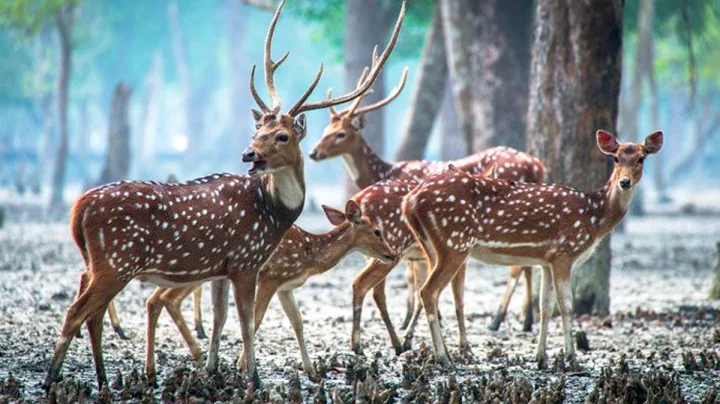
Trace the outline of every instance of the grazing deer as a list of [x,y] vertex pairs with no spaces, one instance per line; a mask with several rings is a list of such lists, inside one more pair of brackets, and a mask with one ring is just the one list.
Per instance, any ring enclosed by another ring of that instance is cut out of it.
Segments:
[[215,174],[181,184],[166,184],[151,182],[123,182],[106,185],[87,192],[73,205],[70,217],[72,233],[86,263],[86,268],[81,276],[78,297],[68,310],[44,384],[47,390],[56,379],[72,338],[84,321],[88,327],[99,386],[107,383],[101,348],[103,317],[109,303],[132,279],[152,282],[161,287],[194,286],[206,281],[213,281],[214,326],[207,368],[215,370],[220,336],[227,312],[228,280],[232,282],[241,325],[245,362],[255,387],[259,386],[253,341],[254,331],[254,304],[257,274],[299,214],[304,204],[305,188],[302,156],[299,144],[306,134],[305,112],[329,107],[355,99],[370,88],[395,45],[404,15],[404,3],[388,46],[379,57],[374,53],[370,71],[364,85],[343,96],[318,102],[306,102],[322,76],[322,66],[308,89],[286,113],[281,113],[280,97],[274,83],[274,71],[286,60],[287,54],[276,62],[271,60],[271,45],[274,29],[284,4],[282,0],[273,17],[265,41],[265,81],[273,106],[267,107],[254,88],[254,67],[250,75],[250,92],[262,111],[253,110],[256,128],[251,145],[242,154],[242,161],[252,163],[247,175]]
[[627,212],[635,187],[641,179],[645,157],[660,151],[663,143],[663,132],[656,132],[647,137],[644,143],[619,143],[613,135],[599,129],[596,135],[598,145],[603,154],[614,156],[615,164],[612,174],[604,187],[594,192],[583,192],[559,185],[529,184],[480,177],[454,170],[429,178],[405,197],[402,205],[404,217],[428,257],[432,270],[421,290],[421,296],[430,328],[436,358],[440,363],[451,364],[437,320],[437,306],[439,293],[463,267],[469,255],[487,263],[503,265],[539,265],[543,267],[540,302],[541,316],[540,334],[537,350],[537,360],[540,367],[546,366],[546,339],[551,307],[551,281],[555,288],[563,325],[566,357],[572,361],[575,355],[571,331],[572,298],[570,282],[571,269],[585,260],[597,245],[619,222]]
[[[363,98],[358,98],[346,109],[340,112],[330,108],[331,121],[324,130],[322,138],[308,156],[315,161],[320,161],[336,157],[342,157],[349,174],[360,190],[385,179],[395,179],[419,181],[429,175],[444,171],[449,163],[462,170],[476,174],[491,161],[499,163],[497,173],[499,178],[524,182],[543,183],[545,170],[541,161],[529,155],[507,147],[494,147],[462,159],[446,162],[409,161],[387,162],[374,152],[363,136],[362,131],[365,125],[365,114],[383,107],[395,99],[403,89],[408,75],[405,69],[399,83],[386,98],[370,105],[360,107]],[[502,303],[489,328],[496,331],[503,320],[519,277],[524,273],[526,281],[526,298],[524,330],[530,331],[532,326],[531,279],[531,267],[512,268]],[[407,328],[414,310],[416,295],[415,285],[423,282],[427,273],[423,260],[406,260],[406,275],[408,290],[406,317],[401,328]],[[333,93],[329,89],[328,97]]]
[[[303,285],[310,277],[324,273],[331,269],[347,254],[356,250],[371,257],[385,261],[394,260],[393,252],[383,239],[380,231],[367,217],[363,216],[359,206],[353,201],[349,201],[344,212],[323,205],[326,215],[335,228],[328,232],[321,234],[309,233],[294,225],[286,232],[280,244],[264,266],[259,275],[255,304],[255,329],[256,333],[263,319],[271,298],[277,293],[283,309],[294,329],[299,346],[304,370],[311,378],[317,379],[304,342],[302,316],[294,301],[293,290]],[[155,376],[154,349],[155,328],[162,308],[166,307],[196,361],[201,357],[201,351],[181,315],[180,305],[183,299],[196,289],[192,287],[167,289],[159,288],[148,301],[147,345],[146,350],[146,373]]]

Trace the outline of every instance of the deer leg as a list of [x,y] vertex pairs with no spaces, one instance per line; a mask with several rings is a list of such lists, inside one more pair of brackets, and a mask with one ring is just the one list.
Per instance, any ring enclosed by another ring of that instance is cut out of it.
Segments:
[[198,286],[193,293],[193,302],[194,320],[196,335],[198,339],[207,339],[207,335],[204,329],[202,318],[202,286]]
[[175,325],[191,353],[193,360],[197,363],[202,362],[202,353],[198,344],[182,315],[181,306],[182,301],[191,293],[198,288],[194,286],[183,287],[167,289],[159,296],[165,308],[170,315]]
[[295,333],[300,350],[301,358],[304,370],[309,377],[314,380],[317,380],[314,367],[307,352],[306,344],[304,339],[302,314],[298,308],[294,298],[293,291],[289,290],[290,291],[279,291],[277,294],[283,309],[291,324]]
[[353,319],[351,339],[351,347],[356,354],[362,354],[362,349],[360,343],[360,326],[362,310],[362,305],[367,292],[387,276],[387,274],[396,266],[397,260],[390,263],[384,263],[376,259],[371,259],[367,266],[363,270],[353,281]]
[[443,254],[442,250],[437,252],[438,255],[435,268],[433,269],[421,290],[421,297],[430,329],[436,360],[439,363],[446,366],[451,366],[452,364],[445,345],[437,318],[439,294],[451,281],[462,267],[468,255],[455,251]]
[[162,311],[163,305],[161,298],[161,294],[168,289],[157,287],[146,302],[147,319],[146,342],[146,352],[145,369],[148,380],[154,382],[156,377],[155,356],[155,343],[157,324],[160,315]]
[[[422,300],[420,298],[420,291],[426,280],[427,276],[427,269],[428,263],[425,261],[417,261],[415,264],[416,273],[415,277],[417,283],[416,288],[418,292],[412,318],[405,331],[403,339],[403,350],[410,350],[412,345],[412,340],[414,337],[414,331],[416,327],[423,308]],[[438,319],[439,317],[439,310],[438,312]]]
[[[85,290],[86,289],[90,279],[89,274],[86,267],[85,271],[81,273],[78,291],[76,295],[76,301],[78,300]],[[75,336],[79,338],[82,338],[82,329],[80,326],[77,331]]]
[[[263,282],[261,278],[258,284],[255,301],[255,322],[254,331],[256,335],[263,320],[270,302],[272,298],[275,294],[279,286],[275,283]],[[246,363],[244,354],[241,354],[238,359],[238,364],[240,370],[245,369]]]
[[405,276],[407,287],[407,303],[406,316],[400,328],[402,330],[407,329],[414,313],[415,303],[416,305],[418,291],[415,264],[413,261],[407,260],[405,262],[406,269]]
[[389,315],[387,308],[385,289],[385,279],[382,279],[373,289],[373,298],[379,311],[390,337],[391,343],[397,355],[402,354],[403,350],[402,346],[396,333]]
[[99,389],[102,389],[103,384],[107,384],[107,379],[105,371],[104,361],[102,351],[102,345],[103,319],[107,306],[105,306],[86,320],[86,324],[88,331],[98,383]]
[[519,277],[521,273],[521,267],[514,267],[516,266],[510,268],[510,274],[507,283],[506,288],[499,307],[488,329],[492,331],[497,331],[504,320],[513,294],[518,282]]
[[552,275],[550,267],[546,266],[542,266],[542,271],[540,297],[540,327],[537,350],[536,359],[539,369],[543,369],[547,367],[547,362],[546,347],[548,327],[552,309],[552,296],[553,292],[552,287]]
[[533,316],[533,308],[532,285],[532,267],[526,266],[527,267],[522,267],[525,281],[525,300],[523,328],[524,332],[532,332]]
[[553,280],[557,298],[558,307],[561,315],[565,344],[565,358],[569,361],[575,361],[575,353],[572,335],[572,312],[573,304],[570,277],[572,264],[563,260],[560,262],[554,262],[552,265]]
[[208,371],[213,372],[217,369],[220,340],[227,317],[229,288],[229,282],[224,279],[211,282],[211,297],[213,313],[213,330],[211,336],[211,343],[207,358],[206,365]]
[[[256,364],[254,345],[254,306],[256,290],[258,272],[256,271],[250,275],[236,276],[231,279],[234,289],[235,298],[238,314],[240,321],[246,367],[246,371],[256,389],[260,388],[260,382]],[[242,364],[238,359],[238,367]]]
[[464,290],[466,269],[466,265],[464,262],[452,280],[452,288],[455,304],[457,323],[458,321],[459,341],[460,349],[465,352],[472,353],[467,338],[464,314]]
[[[43,386],[47,391],[57,378],[69,346],[81,325],[91,316],[99,312],[103,312],[106,307],[114,297],[126,284],[126,282],[120,282],[115,279],[99,279],[97,275],[89,280],[86,288],[76,301],[68,309],[54,353],[43,384]],[[107,381],[100,379],[105,375],[104,368],[102,372],[97,374],[100,383],[99,388]],[[103,367],[101,363],[96,362],[96,368]]]
[[112,326],[114,331],[118,336],[121,339],[125,340],[129,339],[124,332],[119,319],[114,301],[113,299],[109,304],[107,310],[110,320]]

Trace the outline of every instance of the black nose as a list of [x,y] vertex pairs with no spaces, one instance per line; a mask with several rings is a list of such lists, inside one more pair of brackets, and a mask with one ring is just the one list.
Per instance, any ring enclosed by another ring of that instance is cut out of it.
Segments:
[[252,149],[245,149],[247,150],[243,152],[242,157],[242,161],[245,162],[251,162],[255,160],[257,156],[257,153]]
[[312,159],[314,159],[318,158],[318,153],[314,150],[309,153],[309,157]]
[[390,255],[385,255],[384,257],[389,260],[394,260],[394,256]]
[[622,178],[619,183],[621,188],[624,189],[628,189],[630,188],[632,184],[631,180],[627,178]]

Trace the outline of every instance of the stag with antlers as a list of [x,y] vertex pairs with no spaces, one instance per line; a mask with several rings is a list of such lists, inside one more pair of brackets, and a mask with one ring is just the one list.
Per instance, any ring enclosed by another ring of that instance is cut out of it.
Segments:
[[402,206],[403,215],[430,262],[432,270],[421,290],[421,297],[430,328],[436,359],[445,364],[451,364],[437,320],[438,295],[464,266],[470,256],[487,263],[499,265],[539,265],[543,268],[540,299],[541,321],[537,352],[538,366],[546,366],[546,340],[551,307],[552,283],[555,289],[563,326],[566,358],[574,361],[574,348],[571,330],[572,297],[570,283],[571,269],[586,259],[602,239],[621,221],[628,209],[634,190],[641,179],[645,157],[660,151],[663,143],[663,132],[656,132],[647,137],[644,143],[619,143],[613,135],[599,129],[595,137],[602,153],[614,157],[615,164],[610,178],[602,189],[589,193],[558,185],[530,184],[474,176],[459,170],[454,170],[429,178],[404,198]]
[[329,107],[356,99],[371,87],[396,43],[404,15],[404,3],[389,44],[380,56],[374,52],[370,71],[363,85],[340,97],[316,102],[306,102],[321,77],[323,65],[308,89],[286,113],[281,113],[281,103],[274,81],[275,70],[287,59],[287,54],[276,62],[271,60],[271,44],[275,27],[284,4],[282,0],[274,15],[265,40],[265,81],[272,103],[268,108],[254,88],[254,67],[250,76],[250,90],[261,111],[254,111],[256,130],[251,145],[242,153],[242,161],[252,163],[247,175],[215,174],[181,184],[130,181],[110,184],[88,191],[73,204],[70,216],[72,235],[87,265],[81,276],[77,298],[68,310],[44,384],[47,390],[56,379],[70,344],[81,324],[87,323],[99,386],[107,383],[101,347],[104,313],[112,299],[133,279],[148,281],[162,287],[190,286],[213,280],[214,327],[207,367],[212,371],[216,366],[219,341],[227,310],[228,280],[232,283],[241,326],[247,371],[255,386],[259,386],[253,341],[255,290],[259,271],[300,213],[304,203],[305,188],[302,156],[299,144],[306,134],[305,112]]

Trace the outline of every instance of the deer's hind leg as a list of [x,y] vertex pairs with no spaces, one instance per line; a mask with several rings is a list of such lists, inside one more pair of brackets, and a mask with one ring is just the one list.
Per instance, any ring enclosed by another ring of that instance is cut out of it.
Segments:
[[193,295],[193,302],[194,320],[196,335],[198,339],[207,339],[207,335],[204,329],[202,318],[202,284],[194,290]]

